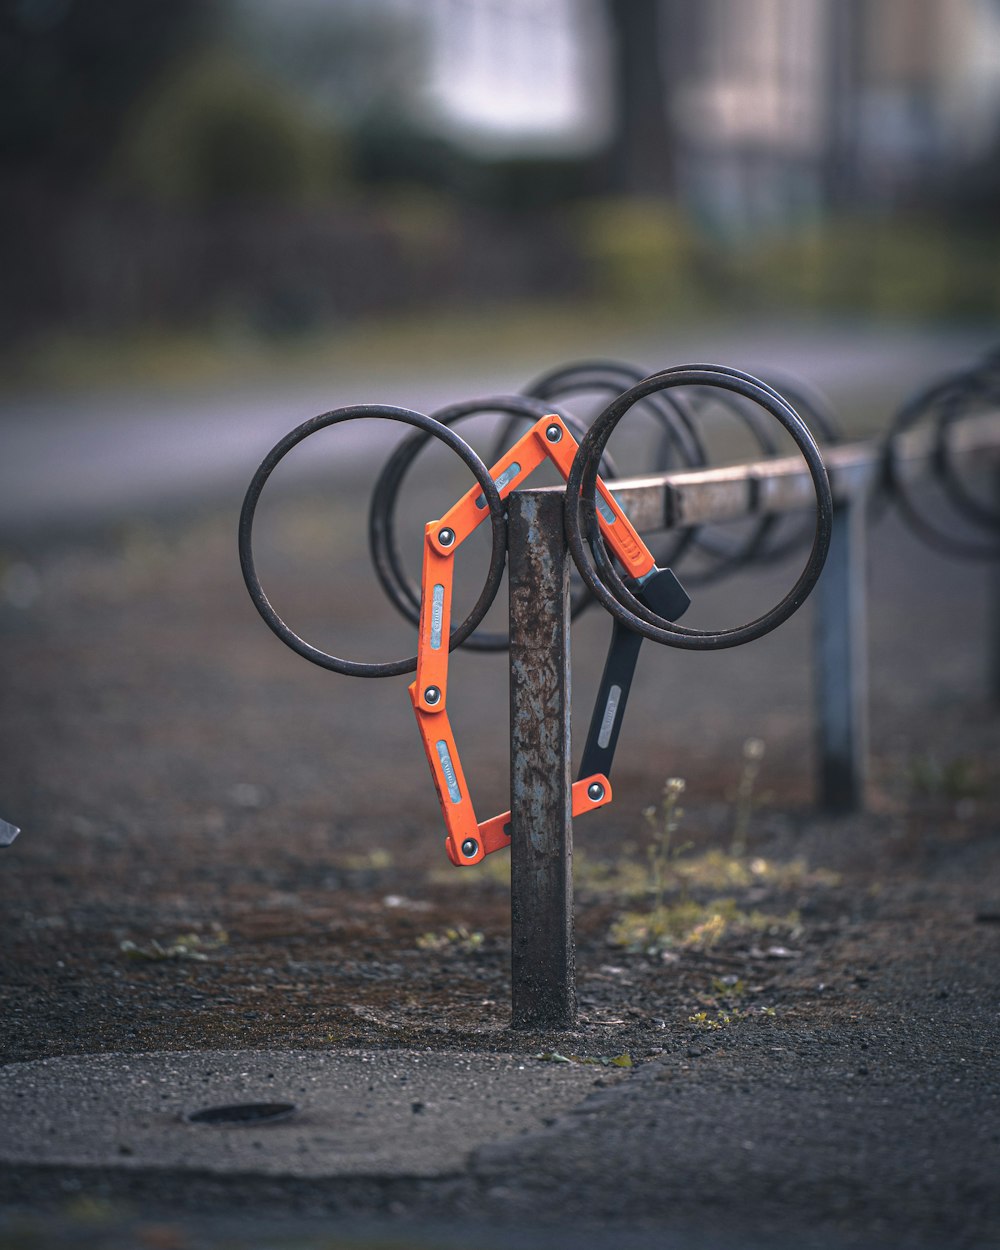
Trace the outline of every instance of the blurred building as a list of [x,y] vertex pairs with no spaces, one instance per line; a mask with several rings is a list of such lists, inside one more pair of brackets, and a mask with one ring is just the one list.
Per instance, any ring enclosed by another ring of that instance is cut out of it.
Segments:
[[628,75],[649,59],[642,23],[630,15],[652,10],[657,35],[662,111],[673,149],[643,151],[644,164],[677,163],[668,184],[709,219],[745,230],[845,202],[891,203],[918,193],[929,181],[960,174],[995,145],[1000,134],[1000,3],[996,0],[604,0],[378,0],[344,0],[356,15],[379,9],[426,23],[431,48],[424,118],[458,141],[491,152],[547,148],[594,150],[613,134],[633,84],[615,79],[609,45],[616,32],[632,42],[619,62]]
[[[996,0],[605,0],[432,0],[384,0],[395,8],[424,13],[433,48],[430,96],[438,108],[426,116],[460,139],[493,147],[532,146],[598,147],[614,135],[619,144],[630,143],[621,122],[659,107],[664,127],[652,126],[625,171],[623,190],[670,189],[708,225],[742,233],[783,226],[832,207],[898,205],[930,193],[947,196],[949,181],[968,178],[1000,142],[1000,3]],[[659,101],[650,92],[648,64],[657,60]],[[616,77],[613,43],[620,42]]]
[[680,185],[686,198],[718,223],[743,230],[794,222],[800,215],[845,207],[899,206],[931,194],[946,198],[949,180],[963,180],[1000,139],[1000,6],[993,0],[741,0],[707,0],[698,6],[683,3],[670,6],[668,39],[674,118],[679,137]]

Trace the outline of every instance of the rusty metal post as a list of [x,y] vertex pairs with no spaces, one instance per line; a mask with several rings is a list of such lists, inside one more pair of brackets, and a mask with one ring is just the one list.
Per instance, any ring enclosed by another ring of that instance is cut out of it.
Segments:
[[868,767],[868,705],[866,495],[863,491],[835,505],[831,543],[826,564],[814,591],[816,692],[818,705],[817,749],[819,770],[818,795],[821,807],[830,813],[845,814],[864,809]]
[[564,533],[562,492],[526,490],[510,494],[508,515],[510,630],[512,1023],[516,1028],[566,1028],[574,1025],[577,1014],[572,876],[572,796],[571,792],[569,558]]

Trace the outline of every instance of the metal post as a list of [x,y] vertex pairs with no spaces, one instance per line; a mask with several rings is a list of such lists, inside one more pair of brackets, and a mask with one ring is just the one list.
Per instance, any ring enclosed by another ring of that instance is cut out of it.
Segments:
[[816,689],[818,708],[819,801],[822,808],[831,813],[845,814],[863,809],[868,768],[868,696],[866,495],[860,491],[854,498],[836,503],[830,548],[826,564],[814,592]]
[[516,1028],[568,1028],[576,1022],[575,948],[573,927],[570,720],[570,658],[569,561],[563,526],[563,493],[519,490],[509,496],[508,529],[510,605],[512,1022]]
[[[988,641],[989,687],[993,703],[1000,707],[1000,561],[991,561],[987,567],[990,580],[990,598],[988,627],[990,635]],[[993,498],[996,509],[1000,513],[1000,468],[993,468]]]

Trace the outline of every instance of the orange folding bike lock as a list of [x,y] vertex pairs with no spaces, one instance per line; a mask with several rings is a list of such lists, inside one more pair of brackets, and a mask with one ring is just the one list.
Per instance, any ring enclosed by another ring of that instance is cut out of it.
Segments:
[[[453,864],[464,867],[481,861],[486,855],[510,845],[510,812],[481,823],[477,820],[447,712],[447,690],[454,555],[460,545],[489,515],[482,491],[475,485],[440,519],[425,526],[416,679],[408,688],[447,830],[446,851]],[[502,499],[522,483],[545,459],[551,460],[564,478],[568,476],[579,444],[563,421],[555,415],[538,420],[490,470]],[[655,560],[599,477],[596,495],[600,532],[631,578],[640,583],[656,571]],[[574,817],[607,804],[612,798],[611,784],[604,773],[595,773],[572,784],[572,809]]]

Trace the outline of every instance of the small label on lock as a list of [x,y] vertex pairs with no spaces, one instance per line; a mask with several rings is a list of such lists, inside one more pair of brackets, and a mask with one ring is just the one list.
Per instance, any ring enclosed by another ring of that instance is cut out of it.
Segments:
[[461,802],[461,792],[458,785],[457,777],[447,742],[443,739],[436,742],[436,748],[450,798],[453,803],[457,804]]
[[603,749],[609,745],[616,718],[618,708],[622,692],[621,685],[611,685],[598,738],[598,746]]
[[432,596],[430,643],[432,649],[440,649],[442,642],[443,612],[444,602],[444,585],[438,584],[433,587]]

